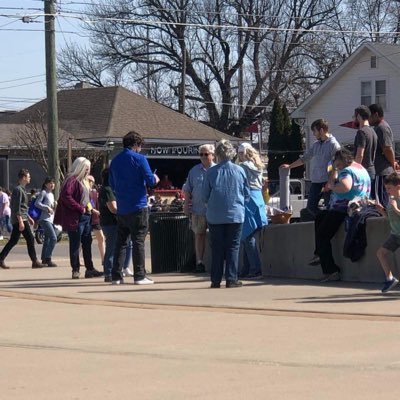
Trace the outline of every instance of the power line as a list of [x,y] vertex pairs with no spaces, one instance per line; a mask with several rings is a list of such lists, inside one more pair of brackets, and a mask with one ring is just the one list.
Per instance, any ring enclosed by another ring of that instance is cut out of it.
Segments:
[[43,80],[40,80],[36,81],[28,83],[17,85],[15,85],[7,87],[0,87],[0,90],[3,90],[13,88],[19,87],[26,86],[38,83],[42,83],[45,81]]
[[[88,24],[92,24],[101,21],[128,23],[144,25],[163,25],[184,26],[198,28],[227,29],[231,29],[247,31],[252,31],[287,32],[306,32],[318,34],[322,33],[335,35],[340,34],[354,34],[360,37],[375,35],[385,35],[400,36],[400,31],[372,31],[344,29],[339,30],[335,29],[321,29],[311,28],[307,29],[303,28],[265,27],[252,26],[234,25],[210,24],[204,24],[187,22],[163,21],[140,19],[130,19],[111,17],[96,17],[92,19],[83,18],[82,14],[75,14],[65,15],[61,12],[53,14],[43,14],[45,13],[27,15],[27,17],[39,17],[52,16],[54,17],[61,16],[65,18],[77,19]],[[8,16],[12,18],[16,16]]]
[[45,74],[38,74],[40,75],[35,75],[27,77],[12,79],[13,80],[0,81],[0,84],[14,82],[24,80],[35,78],[43,76],[45,76]]

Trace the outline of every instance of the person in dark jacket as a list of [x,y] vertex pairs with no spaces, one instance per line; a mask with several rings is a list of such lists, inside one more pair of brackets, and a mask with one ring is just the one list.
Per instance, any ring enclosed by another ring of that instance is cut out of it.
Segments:
[[5,269],[9,269],[9,268],[4,261],[11,250],[18,242],[21,234],[22,234],[26,241],[29,256],[32,262],[32,268],[42,268],[44,265],[38,262],[34,242],[34,237],[31,229],[29,225],[33,224],[33,220],[28,214],[28,198],[25,187],[30,183],[30,172],[26,169],[21,169],[18,174],[18,184],[13,190],[11,198],[11,223],[13,228],[9,240],[0,253],[0,268]]
[[95,269],[93,264],[91,247],[92,243],[91,226],[91,212],[93,208],[90,201],[89,192],[89,184],[87,178],[90,172],[91,162],[83,157],[78,157],[73,163],[70,171],[61,189],[60,195],[56,210],[54,222],[62,227],[67,233],[69,238],[69,248],[70,262],[72,270],[72,279],[79,279],[80,273],[79,253],[81,245],[86,270],[85,274],[85,278],[101,277],[103,273]]

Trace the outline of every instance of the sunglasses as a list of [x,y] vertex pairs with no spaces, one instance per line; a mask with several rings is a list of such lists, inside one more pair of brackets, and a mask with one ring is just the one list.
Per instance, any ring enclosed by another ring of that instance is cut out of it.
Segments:
[[210,153],[199,153],[200,156],[206,156],[210,155]]

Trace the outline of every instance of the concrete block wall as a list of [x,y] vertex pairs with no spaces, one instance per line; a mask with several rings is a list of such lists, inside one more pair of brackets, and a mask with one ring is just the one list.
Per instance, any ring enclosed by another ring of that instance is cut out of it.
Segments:
[[[260,254],[264,276],[268,276],[286,278],[313,279],[317,280],[322,278],[322,271],[320,266],[309,266],[308,263],[313,256],[314,248],[314,222],[309,222],[280,225],[271,224],[258,233],[257,237],[259,244]],[[388,221],[383,218],[368,218],[367,223],[367,246],[365,254],[360,260],[353,263],[350,259],[343,257],[343,246],[345,238],[344,223],[332,241],[332,248],[335,261],[341,269],[342,281],[369,282],[380,283],[384,281],[384,275],[376,256],[377,250],[389,236],[390,230]],[[393,261],[395,276],[400,277],[400,249],[394,254]],[[211,253],[209,243],[209,235],[207,235],[205,262],[206,268],[210,272],[211,262]]]
[[[263,270],[263,275],[267,276],[308,279],[321,279],[323,270],[318,266],[309,266],[308,263],[313,256],[314,246],[314,222],[309,222],[284,225],[270,225],[264,228],[259,234],[260,255],[262,260]],[[368,218],[367,223],[367,246],[365,255],[356,263],[343,256],[343,247],[345,236],[344,224],[340,229],[332,241],[332,247],[335,261],[341,269],[342,280],[347,281],[370,282],[382,282],[385,278],[376,256],[376,251],[390,234],[389,222],[383,218]],[[394,256],[394,271],[399,277],[400,250]]]

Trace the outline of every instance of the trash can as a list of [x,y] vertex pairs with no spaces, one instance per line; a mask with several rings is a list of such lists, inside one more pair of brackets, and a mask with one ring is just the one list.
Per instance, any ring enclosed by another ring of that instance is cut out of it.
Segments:
[[193,270],[195,260],[194,241],[193,235],[189,225],[189,217],[182,213],[166,212],[152,212],[149,219],[150,242],[152,266],[152,273],[175,272],[187,272]]

